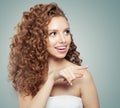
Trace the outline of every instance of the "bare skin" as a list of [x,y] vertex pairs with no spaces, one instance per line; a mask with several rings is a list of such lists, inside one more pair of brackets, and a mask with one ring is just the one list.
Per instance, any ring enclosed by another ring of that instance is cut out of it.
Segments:
[[32,98],[32,96],[27,96],[23,97],[22,95],[19,95],[19,100],[20,108],[45,108],[47,101],[47,100],[49,97],[49,96],[66,95],[70,95],[74,96],[81,97],[83,102],[84,108],[99,108],[98,98],[97,93],[96,86],[95,88],[94,82],[90,74],[87,70],[87,67],[79,66],[77,66],[73,64],[74,65],[70,65],[70,66],[58,71],[52,72],[49,74],[48,79],[46,82],[39,91],[36,96]]

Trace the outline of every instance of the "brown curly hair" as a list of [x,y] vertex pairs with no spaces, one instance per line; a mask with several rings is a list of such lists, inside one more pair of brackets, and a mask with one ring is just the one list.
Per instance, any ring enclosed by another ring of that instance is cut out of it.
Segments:
[[[38,4],[31,8],[30,9],[28,12],[24,12],[22,18],[21,22],[17,25],[16,30],[17,31],[15,35],[13,36],[12,41],[10,45],[10,49],[11,49],[10,53],[9,64],[9,77],[12,82],[13,86],[15,89],[17,91],[22,94],[28,95],[35,96],[39,89],[40,89],[40,85],[42,85],[45,81],[47,77],[48,67],[48,55],[46,43],[48,42],[46,41],[48,34],[47,27],[52,18],[58,16],[62,16],[66,18],[67,19],[63,11],[58,7],[56,3],[51,3],[49,4]],[[75,50],[77,48],[72,39],[72,40],[69,51],[68,52],[65,58],[71,62],[78,65],[81,65],[81,60],[79,57],[79,52]]]

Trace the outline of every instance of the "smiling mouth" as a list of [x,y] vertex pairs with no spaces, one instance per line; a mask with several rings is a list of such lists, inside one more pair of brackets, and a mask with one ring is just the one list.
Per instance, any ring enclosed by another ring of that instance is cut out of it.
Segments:
[[55,49],[60,50],[64,50],[68,47],[66,46],[62,46],[60,47],[55,47]]
[[60,53],[66,53],[67,49],[67,45],[65,46],[60,46],[54,48]]

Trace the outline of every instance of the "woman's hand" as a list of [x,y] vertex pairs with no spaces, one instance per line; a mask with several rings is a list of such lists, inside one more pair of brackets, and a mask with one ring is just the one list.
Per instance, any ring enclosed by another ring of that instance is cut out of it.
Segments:
[[72,85],[72,81],[76,79],[77,78],[79,78],[83,76],[84,75],[80,72],[87,69],[89,67],[85,66],[69,66],[71,67],[67,67],[61,70],[55,72],[51,72],[49,73],[49,77],[50,77],[55,81],[61,78],[62,78],[66,81],[71,85]]

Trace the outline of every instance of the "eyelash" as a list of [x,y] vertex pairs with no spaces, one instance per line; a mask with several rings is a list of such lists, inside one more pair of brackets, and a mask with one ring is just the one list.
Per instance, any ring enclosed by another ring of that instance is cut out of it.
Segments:
[[55,36],[56,34],[56,32],[52,32],[48,35],[51,36]]
[[[50,35],[48,36],[50,36],[54,37],[57,33],[56,32],[52,32],[48,34]],[[65,30],[64,33],[65,35],[69,35],[70,34],[70,30]]]
[[70,30],[65,30],[66,35],[67,34],[70,34]]

